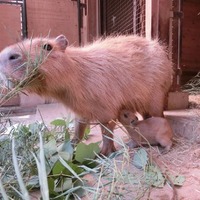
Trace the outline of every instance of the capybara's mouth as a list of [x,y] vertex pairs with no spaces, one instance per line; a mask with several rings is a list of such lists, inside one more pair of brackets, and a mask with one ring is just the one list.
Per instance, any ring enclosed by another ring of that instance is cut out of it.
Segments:
[[5,72],[4,74],[6,78],[5,84],[6,82],[6,87],[10,89],[19,88],[23,89],[24,88],[29,85],[33,83],[35,79],[36,79],[39,77],[39,73],[37,68],[34,68],[34,66],[30,64],[33,64],[31,63],[23,62],[23,63],[16,67],[15,68],[11,73]]
[[18,85],[16,84],[17,82],[18,81],[12,78],[8,78],[7,77],[6,86],[8,89],[12,89],[16,86],[14,85]]
[[16,84],[17,80],[13,78],[9,77],[5,75],[4,75],[2,79],[2,75],[0,81],[0,86],[1,90],[2,88],[7,89],[9,90],[14,88]]
[[132,120],[131,123],[131,125],[135,125],[136,121],[137,120]]
[[22,80],[16,79],[12,77],[7,77],[7,79],[5,83],[5,87],[10,90],[11,89],[19,88],[23,88],[29,84],[31,81],[32,83],[32,78],[34,77],[25,78]]

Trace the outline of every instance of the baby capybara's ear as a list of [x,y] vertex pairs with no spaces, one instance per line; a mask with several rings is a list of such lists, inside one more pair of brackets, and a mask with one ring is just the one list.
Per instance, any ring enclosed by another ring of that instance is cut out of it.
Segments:
[[57,45],[60,46],[61,50],[65,50],[68,45],[69,42],[68,42],[67,38],[63,35],[59,35],[58,38],[57,36],[55,40]]

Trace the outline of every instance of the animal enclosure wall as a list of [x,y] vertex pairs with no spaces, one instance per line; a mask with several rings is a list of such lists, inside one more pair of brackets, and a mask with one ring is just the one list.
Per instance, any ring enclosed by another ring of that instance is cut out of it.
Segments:
[[200,1],[198,0],[184,0],[182,5],[183,9],[184,16],[182,20],[182,50],[181,48],[182,56],[181,64],[182,70],[182,76],[181,83],[183,84],[191,78],[198,72],[200,71],[200,19]]
[[[43,36],[48,36],[55,37],[61,34],[66,35],[70,43],[71,44],[78,45],[78,25],[77,6],[77,2],[73,1],[65,0],[33,0],[26,0],[26,7],[25,7],[27,15],[26,14],[27,28],[27,35],[30,39],[30,37]],[[0,26],[0,50],[9,45],[16,42],[21,40],[25,35],[23,35],[23,26],[22,9],[23,1],[3,0],[5,1],[0,1],[0,17],[1,21]]]
[[[0,51],[7,46],[17,42],[21,40],[22,36],[21,27],[21,7],[22,6],[18,5],[0,4],[0,20],[1,18],[0,25]],[[19,95],[16,95],[16,96],[12,98],[4,103],[4,106],[8,106],[15,105],[15,106],[20,104],[20,100]],[[0,95],[4,95],[5,94],[1,91]]]
[[106,35],[115,34],[132,34],[145,35],[145,0],[125,0],[127,1],[119,0],[118,1],[112,0],[101,0],[101,33]]
[[0,25],[0,51],[5,47],[18,41],[21,40],[21,16],[20,5],[16,5],[0,4],[0,20],[1,18]]
[[66,35],[70,43],[70,44],[74,44],[78,45],[78,28],[77,7],[77,3],[72,1],[66,0],[31,0],[27,0],[27,15],[28,35],[29,37],[36,36],[46,36],[50,35],[51,37],[55,37],[59,35],[59,34],[63,34]]

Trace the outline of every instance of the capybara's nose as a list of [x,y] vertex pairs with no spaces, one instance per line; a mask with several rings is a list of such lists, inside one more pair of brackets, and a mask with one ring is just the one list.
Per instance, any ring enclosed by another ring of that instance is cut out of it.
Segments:
[[12,53],[14,54],[10,54],[8,59],[10,60],[8,61],[16,61],[20,59],[21,59],[21,55],[18,53]]

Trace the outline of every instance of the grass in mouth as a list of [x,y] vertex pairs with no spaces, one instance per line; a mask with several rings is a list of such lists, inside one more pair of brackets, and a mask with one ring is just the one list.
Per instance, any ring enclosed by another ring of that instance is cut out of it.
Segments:
[[[39,72],[39,68],[46,60],[50,54],[52,52],[49,52],[46,56],[42,47],[35,47],[38,49],[33,49],[32,44],[32,39],[31,39],[29,51],[26,51],[23,47],[23,41],[22,43],[22,47],[19,46],[20,50],[22,51],[26,58],[26,60],[24,63],[17,67],[15,67],[15,70],[11,72],[10,77],[7,77],[7,81],[2,75],[0,78],[0,89],[1,87],[0,96],[0,106],[2,106],[9,100],[15,96],[20,92],[23,92],[26,88],[28,86],[32,84],[36,79],[40,78],[41,74]],[[19,71],[23,71],[23,77],[20,79],[12,78],[14,73],[15,74]],[[37,53],[34,59],[31,56],[31,51],[40,52],[38,53]]]

